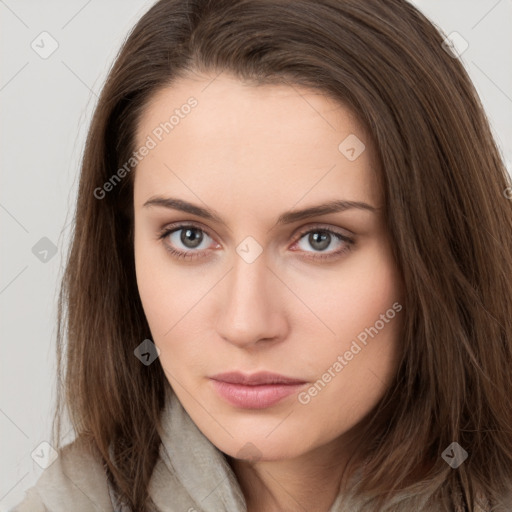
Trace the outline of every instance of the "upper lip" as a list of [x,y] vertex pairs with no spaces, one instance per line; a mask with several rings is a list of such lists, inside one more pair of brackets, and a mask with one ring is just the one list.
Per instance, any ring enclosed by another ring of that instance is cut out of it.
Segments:
[[264,371],[251,374],[243,374],[245,373],[234,371],[236,372],[229,372],[217,374],[211,377],[211,379],[228,383],[247,385],[281,384],[304,384],[306,381],[285,376],[282,375]]

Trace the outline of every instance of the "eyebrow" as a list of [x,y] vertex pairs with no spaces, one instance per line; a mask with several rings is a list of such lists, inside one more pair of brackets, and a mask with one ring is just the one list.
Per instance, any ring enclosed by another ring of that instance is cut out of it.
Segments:
[[[282,213],[278,218],[276,225],[282,225],[289,224],[312,217],[333,213],[341,212],[352,209],[360,209],[375,213],[381,209],[360,201],[338,200],[333,201],[299,210],[292,210]],[[155,196],[151,198],[144,203],[143,207],[148,207],[157,206],[189,213],[218,223],[227,226],[226,222],[213,210],[207,207],[202,207],[177,198]]]

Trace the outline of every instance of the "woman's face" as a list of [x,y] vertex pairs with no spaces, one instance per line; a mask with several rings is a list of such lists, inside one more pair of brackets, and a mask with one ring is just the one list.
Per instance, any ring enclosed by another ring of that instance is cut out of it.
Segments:
[[[232,457],[267,460],[291,458],[344,441],[379,401],[397,369],[402,302],[400,279],[383,219],[383,200],[377,178],[377,160],[368,136],[348,109],[319,93],[299,86],[249,86],[223,73],[219,76],[184,78],[156,94],[139,122],[136,148],[142,148],[134,182],[135,235],[134,249],[139,292],[162,367],[177,396],[197,427],[221,450]],[[242,379],[263,372],[281,375],[276,379],[264,375],[247,385]],[[344,208],[322,208],[343,200],[358,203]],[[221,376],[229,371],[241,375]]]

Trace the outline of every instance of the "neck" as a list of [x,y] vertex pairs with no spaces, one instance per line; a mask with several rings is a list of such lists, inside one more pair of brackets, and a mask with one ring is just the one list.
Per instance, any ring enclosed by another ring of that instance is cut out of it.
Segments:
[[274,461],[264,460],[253,462],[226,457],[238,480],[247,504],[247,512],[286,512],[309,511],[328,512],[339,494],[345,486],[347,477],[345,473],[346,464],[353,449],[348,452],[334,445],[339,444],[338,440],[334,442],[294,458]]

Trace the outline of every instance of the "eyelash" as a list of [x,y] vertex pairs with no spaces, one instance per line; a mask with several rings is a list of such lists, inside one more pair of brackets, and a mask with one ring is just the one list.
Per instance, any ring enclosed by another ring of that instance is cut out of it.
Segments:
[[[203,254],[199,251],[180,251],[173,248],[163,241],[168,235],[185,228],[193,228],[206,234],[208,237],[213,238],[208,231],[192,223],[182,223],[166,227],[159,231],[157,238],[162,241],[165,249],[174,257],[178,259],[193,260],[208,256],[202,250]],[[347,244],[337,251],[326,254],[319,253],[317,256],[305,256],[304,258],[312,260],[322,260],[333,259],[351,250],[355,242],[353,239],[329,228],[318,226],[306,229],[300,232],[294,244],[299,241],[307,234],[316,232],[327,233],[334,236]]]

